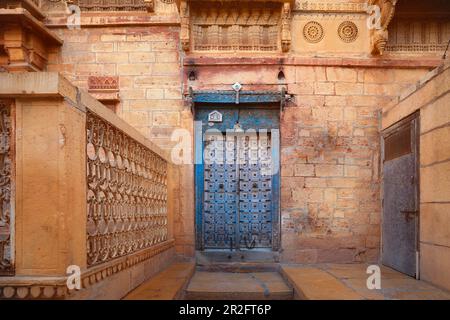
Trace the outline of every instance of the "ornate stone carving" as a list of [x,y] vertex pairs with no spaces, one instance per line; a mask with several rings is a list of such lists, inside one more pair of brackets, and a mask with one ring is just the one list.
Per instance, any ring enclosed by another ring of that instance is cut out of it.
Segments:
[[416,53],[430,52],[443,53],[447,46],[448,39],[450,39],[450,21],[447,19],[435,19],[432,21],[425,19],[413,18],[415,19],[394,19],[389,26],[389,38],[385,50],[388,52],[393,52],[413,54]]
[[382,55],[385,49],[388,39],[388,26],[392,19],[394,15],[395,11],[395,6],[398,0],[369,0],[368,5],[377,6],[380,8],[380,14],[381,14],[379,26],[375,27],[371,29],[371,53],[375,55],[377,54]]
[[190,10],[189,5],[187,1],[181,1],[180,4],[180,19],[181,25],[180,36],[181,46],[184,51],[189,51],[190,49]]
[[306,40],[311,43],[316,43],[320,42],[323,38],[324,36],[324,32],[323,28],[321,24],[315,21],[310,21],[305,24],[305,25],[303,29],[303,35]]
[[342,41],[347,42],[347,43],[355,41],[358,35],[358,29],[355,23],[354,23],[350,21],[344,21],[339,25],[338,30],[338,35]]
[[105,262],[163,242],[167,240],[167,162],[157,154],[148,149],[93,113],[87,112],[87,202],[88,206],[87,219],[87,260],[89,266]]
[[110,76],[89,76],[88,81],[88,86],[89,90],[118,90],[119,88],[119,81],[118,77]]
[[366,12],[366,3],[349,3],[332,1],[330,2],[323,2],[301,1],[296,1],[295,4],[294,10],[303,11],[310,11],[321,12],[321,11],[329,13],[332,12]]
[[285,52],[289,51],[291,43],[291,35],[290,31],[291,17],[291,7],[290,3],[284,3],[283,5],[283,9],[281,19],[281,41],[282,51]]
[[154,0],[73,0],[73,3],[79,6],[82,11],[143,11],[154,12]]
[[110,109],[115,112],[116,111],[117,103],[120,102],[119,91],[119,77],[115,76],[88,76],[88,92],[94,97],[101,102]]
[[[163,260],[165,253],[171,254],[169,250],[174,249],[174,240],[170,240],[150,248],[146,249],[140,251],[88,269],[82,273],[81,280],[82,290],[86,289],[101,282],[106,279],[138,264],[146,261],[158,255],[162,254]],[[23,281],[13,281],[10,283],[4,283],[0,284],[0,299],[65,299],[71,297],[77,291],[69,291],[66,283],[68,278],[62,277],[50,280],[40,279],[38,284],[34,281],[30,279]]]
[[227,51],[278,51],[280,38],[283,44],[283,49],[287,51],[290,45],[290,33],[289,29],[291,16],[290,11],[290,5],[283,6],[282,4],[269,2],[265,3],[247,3],[227,2],[223,3],[213,2],[195,2],[191,4],[192,25],[193,45],[194,49],[200,51],[210,50]]
[[10,275],[14,274],[14,270],[12,261],[11,224],[11,169],[12,165],[11,158],[11,105],[6,101],[0,101],[0,275]]

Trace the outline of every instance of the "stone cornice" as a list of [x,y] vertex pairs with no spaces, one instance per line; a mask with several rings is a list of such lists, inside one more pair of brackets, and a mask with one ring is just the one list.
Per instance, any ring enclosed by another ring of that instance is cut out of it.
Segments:
[[[81,17],[80,22],[81,27],[123,26],[180,26],[180,20],[178,14],[170,15],[150,15],[146,13],[135,12],[133,13],[118,13],[114,12],[108,13],[101,12],[95,13],[84,12]],[[67,28],[67,16],[49,16],[46,20],[46,26],[50,28]]]
[[183,61],[185,66],[211,66],[246,65],[256,65],[254,66],[266,65],[321,66],[361,67],[394,68],[415,68],[419,67],[428,68],[433,68],[438,66],[442,63],[442,59],[404,58],[380,59],[382,58],[356,58],[320,57],[315,58],[305,57],[282,57],[284,56],[275,57],[208,57],[191,55]]

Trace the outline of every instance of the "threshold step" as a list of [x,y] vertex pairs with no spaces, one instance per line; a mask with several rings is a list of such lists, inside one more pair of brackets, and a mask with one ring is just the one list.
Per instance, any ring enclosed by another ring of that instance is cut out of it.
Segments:
[[293,299],[293,289],[289,287],[278,272],[249,272],[243,273],[221,272],[209,272],[196,270],[186,290],[185,299],[190,300],[288,300]]

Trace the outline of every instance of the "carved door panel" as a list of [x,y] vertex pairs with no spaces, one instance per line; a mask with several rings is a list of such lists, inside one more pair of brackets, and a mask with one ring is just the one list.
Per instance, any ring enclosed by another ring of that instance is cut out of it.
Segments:
[[271,209],[272,189],[270,136],[261,134],[238,136],[239,183],[239,248],[266,247],[271,247],[272,241],[272,218]]
[[272,169],[270,139],[270,135],[264,134],[231,134],[225,135],[207,135],[204,144],[204,187],[203,220],[204,248],[218,248],[222,249],[237,248],[272,247]]
[[204,153],[204,194],[203,210],[204,232],[204,244],[205,248],[230,248],[234,247],[237,241],[237,202],[238,186],[237,167],[235,159],[235,152],[236,148],[235,137],[229,137],[224,141],[222,135],[206,135]]
[[384,156],[383,173],[383,211],[382,234],[382,262],[386,265],[411,276],[416,276],[416,257],[418,238],[418,221],[419,217],[417,160],[418,156],[416,140],[418,129],[418,118],[410,118],[383,135],[384,144],[383,151]]

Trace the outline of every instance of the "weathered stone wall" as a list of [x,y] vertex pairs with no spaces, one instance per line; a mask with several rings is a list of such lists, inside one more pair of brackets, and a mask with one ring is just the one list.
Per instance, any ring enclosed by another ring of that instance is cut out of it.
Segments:
[[[163,148],[169,149],[176,143],[169,140],[174,129],[181,128],[192,134],[192,115],[181,96],[191,85],[193,89],[230,90],[234,81],[243,84],[243,90],[279,90],[285,85],[293,98],[281,115],[281,203],[283,260],[295,262],[354,261],[377,260],[380,239],[379,158],[379,110],[394,96],[429,70],[430,63],[426,61],[408,60],[392,63],[387,59],[366,58],[368,44],[362,19],[358,20],[359,34],[356,42],[340,47],[335,22],[325,31],[331,40],[321,44],[323,53],[330,58],[306,58],[299,55],[304,49],[299,42],[293,41],[293,47],[287,57],[275,51],[256,58],[249,54],[230,54],[183,52],[179,42],[180,25],[176,17],[164,18],[164,24],[148,21],[143,25],[125,24],[117,27],[118,19],[111,16],[111,26],[92,15],[79,31],[59,27],[54,29],[64,41],[63,50],[50,55],[49,70],[61,72],[78,86],[86,87],[88,75],[118,76],[120,101],[117,114]],[[194,253],[194,210],[193,165],[182,165],[174,177],[172,187],[181,197],[174,200],[175,212],[174,232],[177,252],[189,256]],[[352,58],[333,57],[343,50],[352,54]],[[190,70],[195,70],[196,79],[189,82],[187,75]],[[284,70],[285,80],[276,78],[280,69]]]
[[450,280],[448,270],[450,270],[450,184],[450,148],[449,144],[450,138],[450,64],[448,63],[429,73],[416,84],[402,92],[399,99],[388,105],[383,110],[382,125],[383,129],[414,112],[420,109],[420,249],[420,278],[447,289],[450,289]]
[[339,59],[291,59],[282,68],[286,78],[281,81],[277,79],[280,68],[276,59],[239,59],[240,64],[230,58],[200,59],[187,62],[186,69],[195,68],[198,78],[189,84],[196,90],[205,89],[229,89],[236,80],[243,85],[243,90],[278,90],[285,85],[293,98],[281,113],[281,233],[282,261],[302,263],[376,261],[379,255],[380,241],[380,221],[381,215],[379,162],[380,148],[379,121],[381,108],[385,105],[403,89],[409,86],[427,72],[428,68],[405,68],[405,62],[385,68],[374,67],[368,59],[356,59],[344,66],[339,65]]

